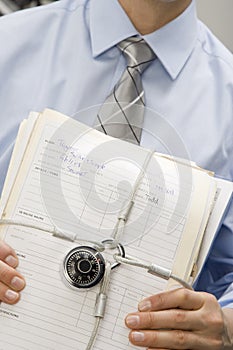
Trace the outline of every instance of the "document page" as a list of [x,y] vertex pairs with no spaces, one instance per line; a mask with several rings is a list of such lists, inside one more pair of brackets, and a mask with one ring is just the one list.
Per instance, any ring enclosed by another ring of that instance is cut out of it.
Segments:
[[230,202],[232,198],[233,190],[233,183],[224,179],[216,178],[217,185],[217,189],[216,194],[214,201],[214,206],[209,219],[207,228],[206,228],[201,247],[197,262],[198,272],[200,272],[203,266],[208,255],[209,250],[210,250],[215,237],[219,230],[224,219],[225,213]]
[[[18,304],[11,306],[2,303],[0,307],[0,350],[27,349],[56,349],[60,350],[75,349],[84,350],[90,337],[94,323],[93,314],[96,294],[99,286],[86,291],[74,290],[65,284],[62,269],[62,262],[68,251],[77,245],[92,244],[114,236],[119,216],[127,212],[127,206],[132,198],[133,205],[123,231],[119,235],[119,240],[124,246],[127,254],[146,261],[156,263],[163,267],[171,269],[182,278],[188,279],[200,244],[203,232],[201,232],[207,221],[215,191],[214,180],[205,173],[183,164],[178,164],[162,157],[157,157],[149,151],[122,141],[113,139],[72,120],[52,111],[46,111],[37,121],[7,204],[3,212],[3,219],[11,219],[49,229],[54,227],[68,237],[75,237],[80,241],[74,243],[41,231],[20,226],[4,226],[1,231],[1,237],[15,249],[20,260],[19,270],[26,277],[27,285]],[[137,304],[144,297],[158,292],[166,288],[167,282],[148,274],[145,270],[131,266],[121,265],[112,271],[106,313],[100,327],[94,349],[128,349],[132,348],[128,341],[128,331],[124,324],[124,318],[128,313],[137,310]],[[109,253],[107,259],[115,261]]]
[[23,120],[18,131],[18,133],[10,163],[9,165],[7,174],[4,185],[4,188],[1,195],[0,208],[0,216],[4,209],[11,191],[13,185],[25,151],[27,147],[28,142],[35,123],[39,113],[31,112],[27,120]]

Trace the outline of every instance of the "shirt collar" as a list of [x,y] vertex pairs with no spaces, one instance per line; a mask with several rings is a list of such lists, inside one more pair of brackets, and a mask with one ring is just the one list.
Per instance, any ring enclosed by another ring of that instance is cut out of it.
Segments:
[[[197,21],[195,0],[193,0],[186,10],[178,17],[160,29],[143,37],[154,51],[157,56],[172,79],[175,79],[181,71],[193,49],[197,38]],[[118,0],[94,0],[90,2],[90,31],[93,57],[96,57],[112,47],[122,40],[128,37],[139,34],[120,5]]]

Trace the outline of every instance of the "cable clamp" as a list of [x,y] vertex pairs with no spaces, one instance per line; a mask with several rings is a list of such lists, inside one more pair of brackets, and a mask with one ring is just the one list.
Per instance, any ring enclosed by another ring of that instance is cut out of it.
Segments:
[[161,277],[167,280],[171,277],[172,273],[171,271],[167,269],[154,264],[151,264],[148,269],[147,272],[151,274],[156,276]]
[[122,210],[118,217],[118,220],[122,220],[126,222],[127,221],[129,216],[134,204],[134,201],[132,200],[130,201],[129,201],[124,209],[124,211]]
[[103,318],[105,313],[105,311],[107,300],[107,295],[103,293],[99,293],[96,298],[95,309],[94,316],[97,317]]

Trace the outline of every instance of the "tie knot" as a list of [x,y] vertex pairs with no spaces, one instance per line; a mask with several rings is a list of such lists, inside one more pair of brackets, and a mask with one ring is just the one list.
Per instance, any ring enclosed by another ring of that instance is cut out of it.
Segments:
[[141,74],[142,73],[156,57],[155,53],[152,50],[146,42],[142,38],[138,37],[131,37],[122,41],[118,44],[118,48],[122,51],[127,61],[127,66],[133,68],[137,68]]

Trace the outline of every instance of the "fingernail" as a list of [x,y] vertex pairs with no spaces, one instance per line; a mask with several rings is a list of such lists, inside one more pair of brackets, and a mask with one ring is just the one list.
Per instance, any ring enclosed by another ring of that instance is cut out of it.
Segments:
[[17,299],[18,299],[19,295],[17,292],[13,291],[8,289],[5,294],[6,299],[10,300],[8,301],[13,301]]
[[11,286],[15,289],[17,290],[21,290],[25,285],[25,281],[22,279],[16,276],[11,280]]
[[10,255],[5,258],[5,262],[12,267],[16,267],[18,263],[17,259],[13,256],[11,255]]
[[140,332],[132,332],[131,335],[134,341],[136,342],[140,342],[144,341],[145,335],[144,337],[144,333]]
[[129,315],[131,316],[127,316],[126,319],[126,324],[130,327],[134,327],[138,326],[140,321],[140,317],[137,315]]
[[151,308],[151,304],[150,300],[146,299],[142,301],[141,301],[138,306],[139,310],[142,311],[149,311]]

